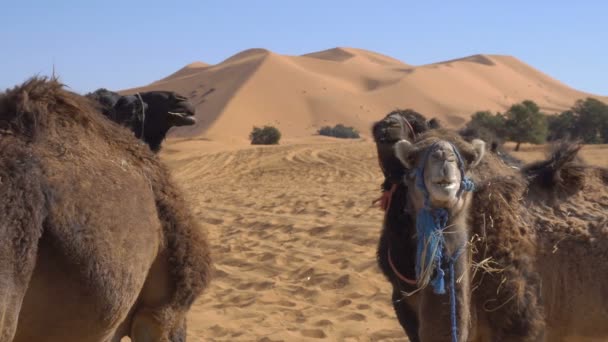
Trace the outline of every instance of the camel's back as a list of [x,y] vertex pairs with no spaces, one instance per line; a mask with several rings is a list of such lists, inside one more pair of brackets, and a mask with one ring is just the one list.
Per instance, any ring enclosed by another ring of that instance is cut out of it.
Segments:
[[580,188],[575,193],[564,193],[550,206],[531,202],[529,207],[533,217],[538,236],[538,247],[537,262],[543,281],[543,294],[549,324],[563,335],[573,334],[579,336],[581,331],[590,336],[608,338],[608,327],[605,323],[608,319],[608,261],[608,196],[608,170],[587,166],[582,166],[580,183]]
[[46,215],[38,248],[38,262],[24,300],[17,341],[37,340],[40,336],[27,335],[36,331],[44,331],[47,340],[62,340],[65,334],[72,337],[82,335],[80,341],[109,339],[107,335],[126,315],[135,302],[150,267],[163,243],[163,233],[157,211],[152,185],[164,171],[152,153],[126,130],[104,118],[89,105],[86,99],[63,90],[59,84],[35,79],[0,96],[0,130],[23,143],[37,162],[38,172],[45,196]]
[[[541,308],[552,337],[579,336],[602,338],[608,337],[608,299],[605,295],[608,290],[608,170],[577,164],[571,164],[564,167],[555,186],[541,191],[532,181],[532,187],[522,178],[498,178],[484,183],[475,195],[475,206],[472,212],[474,232],[485,237],[478,246],[481,253],[474,256],[478,262],[488,257],[492,257],[493,265],[505,280],[499,287],[501,295],[524,306]],[[486,294],[496,296],[495,288],[489,288]],[[531,306],[531,298],[536,298],[536,306]],[[526,291],[518,290],[525,287]]]

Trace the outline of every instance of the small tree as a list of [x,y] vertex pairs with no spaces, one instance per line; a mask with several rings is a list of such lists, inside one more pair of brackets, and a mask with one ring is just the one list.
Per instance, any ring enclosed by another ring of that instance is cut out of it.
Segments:
[[504,139],[508,136],[506,128],[506,119],[504,115],[500,113],[493,114],[489,111],[478,111],[472,115],[471,119],[466,127],[471,130],[488,130],[492,132],[497,138]]
[[577,137],[582,139],[585,143],[594,144],[604,142],[608,142],[608,105],[598,100],[591,98],[587,98],[584,100],[578,100],[572,108],[571,111],[576,121],[573,128],[574,134]]
[[576,136],[575,128],[577,120],[575,115],[570,109],[557,115],[547,115],[548,131],[548,136],[547,140],[552,141]]
[[546,139],[548,130],[546,117],[542,112],[541,114],[539,107],[532,101],[526,100],[521,103],[513,105],[505,114],[506,118],[505,124],[509,138],[516,143],[515,151],[519,151],[520,145],[521,143],[526,142],[536,144],[544,143]]
[[252,131],[249,137],[252,145],[267,145],[278,144],[281,137],[280,131],[276,128],[272,126],[265,126],[262,128],[256,127],[254,126]]
[[355,139],[360,137],[359,132],[352,127],[347,127],[341,124],[337,124],[337,125],[333,127],[327,126],[323,127],[317,132],[321,135],[334,137],[341,138],[353,138]]

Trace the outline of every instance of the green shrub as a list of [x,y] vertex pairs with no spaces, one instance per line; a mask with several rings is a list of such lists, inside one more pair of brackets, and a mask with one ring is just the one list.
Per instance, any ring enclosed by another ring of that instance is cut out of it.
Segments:
[[337,125],[333,127],[327,126],[321,128],[318,132],[321,135],[325,136],[329,136],[339,138],[349,138],[353,139],[360,138],[359,132],[352,127],[347,127],[341,124],[337,124]]
[[265,126],[262,128],[256,127],[254,126],[252,131],[249,137],[252,145],[267,145],[278,144],[281,137],[280,131],[276,128],[272,126]]

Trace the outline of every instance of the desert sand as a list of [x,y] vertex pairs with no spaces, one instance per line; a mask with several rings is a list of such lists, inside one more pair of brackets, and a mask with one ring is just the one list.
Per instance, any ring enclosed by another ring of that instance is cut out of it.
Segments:
[[335,48],[299,56],[282,55],[263,49],[251,49],[240,52],[215,65],[195,62],[162,79],[143,87],[121,90],[122,94],[146,90],[173,90],[189,97],[197,106],[198,125],[175,131],[172,135],[187,138],[203,138],[237,144],[246,144],[248,135],[254,125],[275,125],[287,136],[293,138],[307,137],[315,133],[321,126],[340,123],[357,128],[362,133],[368,136],[370,124],[391,110],[398,108],[412,108],[429,117],[437,117],[448,127],[458,127],[468,120],[473,112],[480,110],[503,111],[513,104],[526,99],[534,100],[545,112],[552,113],[567,109],[578,99],[591,96],[606,100],[607,98],[575,90],[512,56],[494,55],[477,55],[425,65],[413,66],[390,57],[369,51],[351,48]]
[[[353,141],[319,137],[291,139],[278,146],[238,147],[201,140],[170,140],[162,151],[161,158],[171,169],[175,178],[185,191],[198,219],[209,232],[215,261],[216,275],[207,291],[195,304],[189,316],[188,334],[191,341],[312,341],[323,339],[327,341],[407,341],[396,319],[390,301],[390,287],[376,267],[375,250],[381,227],[382,212],[370,204],[378,196],[382,175],[378,166],[373,143],[365,139]],[[581,155],[596,165],[608,166],[608,146],[585,146]],[[543,157],[544,146],[522,145],[522,151],[515,156],[530,161]]]

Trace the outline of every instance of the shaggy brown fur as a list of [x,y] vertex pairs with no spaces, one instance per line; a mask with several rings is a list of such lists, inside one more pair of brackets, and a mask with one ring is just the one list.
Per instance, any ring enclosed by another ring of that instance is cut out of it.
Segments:
[[0,245],[0,277],[2,284],[0,288],[3,306],[0,310],[0,341],[10,341],[15,332],[18,317],[4,314],[18,311],[20,305],[35,265],[37,249],[37,242],[42,233],[42,222],[46,214],[40,170],[38,162],[32,155],[32,151],[22,142],[11,136],[7,136],[0,139],[0,237],[2,241]]
[[588,168],[578,156],[578,152],[583,146],[575,143],[559,142],[551,146],[551,154],[547,160],[528,164],[521,170],[525,174],[529,181],[530,192],[535,195],[539,200],[546,201],[553,204],[570,196],[581,190],[584,186],[585,176],[585,172]]
[[0,310],[0,341],[30,341],[119,341],[122,336],[142,332],[154,340],[184,341],[185,337],[185,316],[195,298],[201,294],[209,281],[211,262],[205,234],[197,225],[179,191],[173,184],[166,169],[146,146],[140,145],[130,131],[102,117],[84,97],[64,90],[56,80],[34,78],[0,95],[0,239],[7,242],[0,247],[0,291],[6,299]]
[[540,300],[540,279],[534,264],[536,259],[535,241],[536,237],[535,230],[529,225],[523,201],[526,186],[521,177],[503,177],[492,179],[480,184],[474,196],[470,217],[471,235],[477,237],[473,248],[478,252],[472,255],[473,263],[478,264],[490,257],[489,267],[496,269],[496,272],[487,272],[483,268],[478,270],[477,276],[473,281],[475,290],[473,295],[478,314],[490,327],[492,334],[484,339],[495,341],[506,339],[513,341],[535,341],[543,336],[544,326],[544,315]]
[[[477,184],[466,225],[459,228],[466,230],[472,241],[470,259],[463,259],[472,269],[470,302],[467,293],[459,293],[459,309],[471,313],[471,327],[468,341],[563,341],[570,338],[601,340],[608,338],[608,328],[605,324],[608,319],[606,291],[608,265],[605,261],[608,256],[608,191],[605,178],[606,170],[587,166],[573,158],[577,146],[568,146],[545,163],[534,168],[541,179],[532,179],[530,185],[522,175],[505,175],[485,178]],[[410,298],[412,311],[421,323],[430,317],[446,317],[445,301],[415,300]],[[449,320],[434,320],[428,339],[440,341],[447,340]],[[471,149],[450,135],[432,131],[427,134],[452,142],[466,159]],[[433,141],[422,136],[418,147],[423,149]],[[538,198],[555,198],[555,203],[540,202]],[[468,317],[459,311],[460,320]],[[458,219],[452,216],[451,223]],[[533,194],[530,187],[536,187]]]

